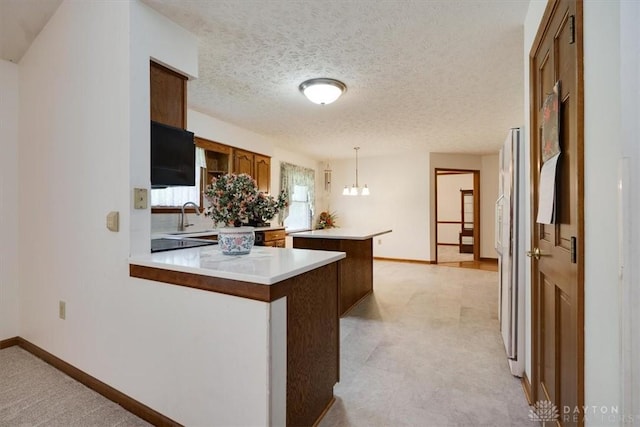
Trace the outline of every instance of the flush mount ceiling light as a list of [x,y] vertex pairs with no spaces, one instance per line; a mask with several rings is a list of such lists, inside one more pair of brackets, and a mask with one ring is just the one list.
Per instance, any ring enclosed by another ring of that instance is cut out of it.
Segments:
[[303,82],[299,85],[299,89],[311,102],[322,105],[329,104],[337,100],[347,89],[345,84],[337,80],[329,78],[315,78]]
[[350,189],[348,186],[345,186],[342,194],[349,196],[357,196],[359,195],[366,196],[370,195],[369,189],[365,183],[364,188],[360,188],[358,182],[358,151],[361,147],[354,147],[356,154],[355,182]]

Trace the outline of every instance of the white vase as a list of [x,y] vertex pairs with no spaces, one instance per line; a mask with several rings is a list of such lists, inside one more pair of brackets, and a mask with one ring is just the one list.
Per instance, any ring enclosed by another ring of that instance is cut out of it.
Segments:
[[223,254],[228,255],[242,255],[249,254],[255,242],[255,235],[253,227],[227,227],[218,229],[218,244]]

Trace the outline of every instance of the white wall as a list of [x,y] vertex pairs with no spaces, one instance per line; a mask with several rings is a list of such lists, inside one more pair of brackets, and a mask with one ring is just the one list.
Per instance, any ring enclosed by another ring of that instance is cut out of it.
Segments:
[[[437,179],[437,216],[439,221],[462,221],[461,208],[461,195],[460,190],[473,190],[473,174],[450,174],[446,175],[440,175]],[[438,243],[445,243],[458,244],[461,227],[459,224],[438,224]]]
[[0,247],[0,340],[19,335],[19,291],[18,268],[18,230],[20,221],[18,214],[18,195],[19,191],[18,168],[18,142],[19,70],[17,65],[0,59],[0,147],[2,151],[0,158],[0,233],[2,240]]
[[[268,344],[269,307],[264,303],[128,277],[128,254],[149,252],[150,210],[132,210],[132,186],[149,187],[149,82],[148,61],[151,56],[191,76],[197,73],[197,39],[138,2],[87,2],[67,1],[62,4],[20,62],[19,157],[18,179],[10,183],[20,182],[19,210],[21,214],[19,274],[21,297],[20,336],[184,425],[266,425],[269,419]],[[120,211],[120,233],[109,232],[105,226],[105,215],[112,210]],[[58,319],[58,300],[67,301],[67,320]]]
[[197,136],[237,148],[243,149],[268,156],[273,156],[274,142],[272,139],[218,119],[191,109],[189,109],[187,119],[187,128]]
[[[586,1],[584,5],[584,49],[585,137],[584,146],[585,178],[584,182],[585,218],[585,404],[609,407],[615,406],[620,407],[621,401],[620,392],[622,385],[620,373],[620,298],[618,286],[618,243],[617,180],[619,159],[621,155],[621,139],[620,30],[620,2]],[[528,57],[545,6],[543,2],[532,1],[525,22],[525,57]],[[529,129],[529,80],[527,59],[525,65],[525,129]],[[596,416],[586,420],[586,425],[602,425],[609,421]],[[531,324],[527,322],[527,350],[530,351]],[[530,268],[526,276],[527,296],[530,295]],[[526,368],[527,374],[531,379],[531,366],[528,360]],[[637,108],[631,120],[638,122]],[[525,130],[526,146],[529,146],[528,131]],[[614,426],[620,424],[619,418],[611,421]],[[526,245],[530,247],[530,232],[528,232]],[[637,48],[637,39],[628,40]],[[632,136],[637,146],[637,133]],[[637,215],[632,224],[637,225]],[[528,163],[528,149],[525,149]],[[531,301],[528,297],[527,308]],[[527,319],[531,316],[528,310]],[[637,103],[637,97],[632,102]]]
[[[129,200],[131,200],[133,188],[150,188],[150,167],[149,163],[150,141],[150,93],[149,62],[150,58],[190,78],[197,77],[198,73],[197,38],[186,30],[176,25],[162,15],[141,4],[138,0],[131,2],[130,28],[131,40],[129,55],[130,64],[129,89],[130,87],[129,109],[130,133],[129,156],[128,172],[129,176]],[[136,210],[129,202],[130,225],[130,250],[132,254],[148,253],[150,249],[151,216],[148,210]]]
[[414,260],[430,260],[429,245],[430,238],[429,229],[429,158],[427,153],[416,152],[382,157],[359,157],[359,185],[367,184],[372,194],[366,197],[354,197],[342,196],[342,190],[345,185],[351,186],[355,181],[355,154],[353,159],[332,161],[332,191],[327,209],[336,212],[338,227],[357,227],[367,229],[393,229],[392,233],[383,235],[374,239],[374,256]]
[[499,184],[499,154],[481,156],[480,196],[481,195],[480,205],[481,223],[482,228],[481,231],[482,235],[480,245],[480,256],[483,258],[497,258],[495,247],[495,204],[498,196]]
[[622,226],[620,235],[623,246],[621,252],[624,262],[621,285],[623,310],[622,314],[622,370],[620,376],[624,382],[621,397],[623,405],[621,412],[627,414],[640,414],[640,370],[637,363],[640,357],[640,313],[637,309],[640,304],[640,229],[637,225],[637,219],[640,215],[640,145],[637,140],[640,133],[640,36],[640,2],[621,2],[620,7],[620,25],[621,51],[627,53],[621,56],[621,120],[623,153],[626,158],[627,170],[629,177],[625,191],[627,208],[621,218]]
[[620,406],[620,300],[617,269],[618,265],[618,240],[617,183],[619,159],[621,155],[620,88],[619,82],[620,76],[620,9],[619,2],[586,1],[584,5],[584,111],[585,207],[585,369],[585,404],[591,405]]

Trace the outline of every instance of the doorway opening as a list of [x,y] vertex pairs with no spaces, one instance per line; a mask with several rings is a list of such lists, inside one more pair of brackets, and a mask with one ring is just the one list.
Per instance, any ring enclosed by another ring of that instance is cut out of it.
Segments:
[[480,181],[480,172],[476,170],[450,169],[435,169],[435,187],[436,195],[435,212],[436,230],[435,234],[436,244],[435,260],[437,264],[448,263],[472,263],[480,261],[480,205],[479,201]]

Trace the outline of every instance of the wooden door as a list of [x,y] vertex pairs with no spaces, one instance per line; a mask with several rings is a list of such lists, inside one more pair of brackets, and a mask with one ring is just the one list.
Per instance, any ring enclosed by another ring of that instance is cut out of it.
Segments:
[[[545,13],[530,55],[531,99],[532,250],[539,249],[540,257],[532,256],[532,390],[534,401],[547,400],[558,406],[560,425],[583,425],[582,415],[574,415],[574,409],[583,407],[584,399],[584,279],[583,129],[582,3],[576,0],[550,0]],[[557,81],[560,81],[560,112],[559,119],[561,151],[556,181],[556,223],[549,226],[536,223],[538,207],[538,187],[541,164],[542,104]],[[564,407],[570,408],[571,416],[564,415]]]
[[241,150],[234,150],[234,173],[239,174],[244,173],[254,177],[254,169],[253,171],[254,160],[253,153]]
[[255,154],[254,171],[258,187],[258,190],[269,194],[270,188],[271,169],[270,166],[270,157]]

